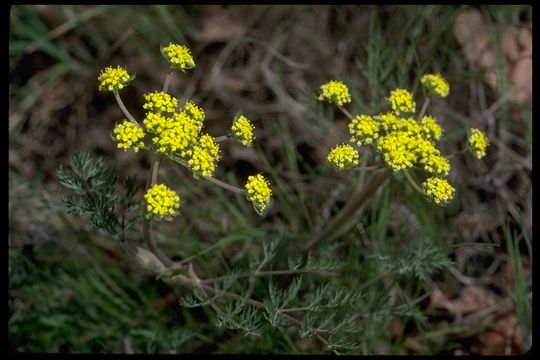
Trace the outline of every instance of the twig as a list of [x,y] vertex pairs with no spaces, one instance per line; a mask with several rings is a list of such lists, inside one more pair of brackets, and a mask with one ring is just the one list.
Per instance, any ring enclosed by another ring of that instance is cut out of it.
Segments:
[[114,89],[116,90],[113,90],[114,95],[119,106],[124,114],[131,122],[140,127],[140,125],[135,119],[129,112],[123,103],[118,92],[118,90]]

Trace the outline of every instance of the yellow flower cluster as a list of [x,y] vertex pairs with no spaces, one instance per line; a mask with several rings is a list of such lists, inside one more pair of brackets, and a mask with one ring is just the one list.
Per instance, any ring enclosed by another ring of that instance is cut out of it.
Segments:
[[253,131],[254,127],[250,122],[245,116],[241,115],[234,120],[231,129],[233,135],[239,142],[245,146],[250,146],[254,138]]
[[486,154],[486,150],[489,144],[489,142],[485,134],[479,129],[473,128],[470,133],[467,144],[469,149],[474,156],[479,159],[483,158]]
[[421,79],[421,84],[425,86],[429,91],[438,96],[443,98],[447,96],[450,90],[450,86],[448,82],[439,74],[425,74]]
[[420,123],[422,131],[425,137],[429,139],[439,140],[441,136],[443,131],[441,127],[437,123],[436,119],[430,116],[425,116],[421,119]]
[[220,158],[219,154],[220,150],[219,145],[215,142],[214,138],[207,134],[200,135],[200,137],[196,145],[193,146],[192,150],[187,151],[186,154],[191,156],[188,161],[188,165],[193,172],[195,177],[204,176],[202,177],[212,176],[213,173]]
[[337,106],[341,106],[346,103],[351,103],[351,98],[348,87],[344,83],[340,81],[331,81],[327,83],[320,86],[321,93],[318,98],[319,101],[325,101],[336,104]]
[[446,204],[454,198],[455,190],[449,182],[445,179],[440,178],[436,177],[429,177],[423,184],[424,192],[428,198],[429,198],[437,204]]
[[186,46],[170,43],[169,46],[162,49],[162,52],[171,65],[176,68],[182,71],[193,68],[196,66],[190,51]]
[[333,148],[329,153],[327,159],[336,169],[340,171],[348,169],[353,168],[359,164],[359,160],[360,156],[357,150],[349,145],[345,144],[343,145],[339,145]]
[[174,97],[166,93],[162,92],[152,92],[144,95],[146,102],[142,107],[147,110],[152,112],[163,113],[173,113],[178,105],[178,100]]
[[[380,153],[385,164],[395,171],[401,171],[417,166],[430,176],[429,180],[424,184],[424,190],[426,195],[434,199],[437,204],[445,204],[452,199],[454,190],[448,182],[441,178],[448,176],[451,168],[449,160],[442,155],[436,144],[443,134],[443,130],[434,117],[427,115],[418,120],[415,120],[416,104],[411,93],[404,89],[398,88],[390,92],[387,100],[391,110],[374,116],[363,114],[353,117],[348,125],[350,136],[350,142],[358,146],[371,145]],[[327,159],[338,170],[348,169],[358,165],[360,156],[358,151],[350,145],[339,145],[330,150]],[[338,82],[331,82],[320,87],[322,93],[318,99],[332,102],[339,106],[346,102],[350,102],[349,92],[344,85]],[[434,75],[430,74],[422,78],[422,83],[440,96],[445,97],[449,91],[449,84],[438,74]],[[487,140],[484,135],[474,128],[469,139],[469,149],[478,157],[484,156]]]
[[174,113],[170,118],[158,117],[148,114],[144,121],[154,132],[156,136],[151,139],[156,148],[156,151],[162,154],[171,155],[183,151],[190,145],[194,144],[197,140],[201,127],[197,122],[181,111],[180,113]]
[[203,123],[205,118],[205,114],[203,109],[196,105],[193,101],[189,100],[188,99],[182,108],[181,112],[185,113],[187,115],[202,128]]
[[98,78],[99,84],[99,91],[109,91],[120,90],[127,85],[130,79],[130,75],[128,74],[127,70],[119,66],[115,69],[109,66],[102,70]]
[[416,109],[416,103],[414,102],[412,94],[408,91],[404,89],[399,89],[399,88],[392,91],[388,99],[388,103],[396,114],[399,115],[403,113],[414,113]]
[[374,116],[373,117],[374,121],[378,124],[380,130],[387,132],[389,131],[393,131],[398,129],[399,119],[395,114],[391,112],[387,112],[387,113]]
[[261,174],[256,174],[258,175],[248,177],[248,181],[245,185],[247,199],[252,202],[254,208],[259,215],[263,215],[262,214],[269,204],[272,192],[270,188],[268,180]]
[[160,220],[164,219],[170,221],[172,217],[178,214],[177,210],[180,206],[180,199],[179,195],[164,184],[156,184],[149,188],[144,197],[147,204],[146,210],[147,210],[146,218],[152,218],[156,220]]
[[126,150],[131,148],[137,153],[140,148],[144,147],[143,139],[145,134],[142,128],[131,122],[125,119],[121,124],[116,125],[113,131],[115,140],[119,141],[117,147]]
[[367,115],[359,115],[354,118],[349,124],[348,126],[351,137],[351,142],[356,142],[358,146],[365,144],[370,144],[379,137],[379,126],[377,122],[371,116]]
[[416,160],[415,145],[415,140],[407,131],[397,131],[390,133],[379,140],[376,147],[378,151],[382,153],[384,160],[389,167],[396,171],[405,169],[413,166],[413,165]]

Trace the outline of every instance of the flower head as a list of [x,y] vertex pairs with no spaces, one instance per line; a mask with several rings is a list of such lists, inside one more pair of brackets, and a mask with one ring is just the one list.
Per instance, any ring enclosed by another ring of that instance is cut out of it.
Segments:
[[371,116],[367,115],[359,115],[354,118],[349,124],[348,126],[351,137],[351,142],[356,142],[358,146],[365,144],[370,144],[379,137],[379,128],[378,124]]
[[168,127],[168,122],[166,118],[162,115],[157,113],[150,112],[148,113],[147,113],[145,118],[143,121],[143,123],[149,133],[158,134],[159,134]]
[[378,124],[379,128],[380,129],[385,131],[385,132],[397,130],[398,128],[399,123],[399,119],[395,114],[391,112],[387,112],[387,113],[374,116],[373,115],[373,120]]
[[204,177],[212,176],[213,173],[220,158],[219,153],[220,149],[218,144],[215,142],[214,138],[207,134],[202,134],[198,141],[192,148],[192,149],[185,152],[185,156],[189,156],[188,164],[195,177],[203,176]]
[[412,167],[417,158],[415,150],[416,145],[415,138],[405,131],[396,131],[388,134],[380,139],[377,144],[377,149],[383,156],[383,158],[387,165],[395,171],[401,170]]
[[180,206],[180,198],[178,194],[163,184],[157,184],[150,187],[144,196],[147,204],[146,208],[147,212],[146,217],[158,220],[164,219],[170,221],[172,217],[178,215],[177,210]]
[[144,95],[146,102],[142,107],[147,110],[152,112],[163,113],[173,113],[178,105],[178,100],[174,97],[166,93],[162,92],[152,92]]
[[416,105],[414,101],[411,93],[407,90],[398,88],[398,89],[393,90],[390,94],[389,98],[387,99],[389,104],[394,112],[398,115],[405,113],[415,113]]
[[196,66],[190,51],[186,46],[170,43],[169,46],[162,49],[162,52],[171,65],[176,68],[182,71],[193,68]]
[[420,164],[422,164],[425,171],[431,174],[434,174],[440,176],[448,176],[450,169],[450,162],[445,157],[441,156],[438,150],[436,152],[420,159]]
[[339,145],[331,149],[327,157],[328,161],[338,170],[340,171],[348,169],[353,168],[359,164],[359,160],[360,156],[357,150],[347,144]]
[[444,205],[453,199],[455,192],[455,190],[449,182],[445,179],[440,178],[436,177],[429,177],[423,184],[424,191],[425,195],[437,204]]
[[[194,144],[197,140],[200,130],[200,126],[186,114],[181,112],[173,114],[170,118],[163,121],[162,118],[153,117],[153,122],[148,122],[148,124],[152,126],[152,131],[159,130],[159,132],[155,132],[157,136],[153,137],[152,140],[158,153],[170,155],[187,149],[189,145]],[[147,120],[149,116],[147,115]]]
[[249,176],[245,187],[247,194],[247,199],[252,202],[254,208],[259,215],[261,215],[267,207],[270,202],[272,191],[270,188],[268,180],[261,174],[258,174],[254,176]]
[[241,115],[235,119],[231,128],[232,133],[239,142],[245,146],[250,146],[254,138],[253,131],[254,127],[250,122],[245,116]]
[[427,74],[421,77],[421,84],[425,86],[428,90],[437,96],[444,98],[449,94],[450,87],[447,81],[439,74]]
[[99,83],[99,91],[109,91],[120,90],[127,85],[131,78],[126,69],[119,66],[118,65],[116,69],[110,66],[102,70],[98,78]]
[[479,159],[483,158],[486,154],[486,150],[489,144],[489,142],[485,134],[479,129],[473,128],[470,133],[467,144],[469,149],[474,156]]
[[189,100],[188,99],[182,108],[181,112],[184,113],[190,117],[195,123],[199,124],[202,129],[202,127],[205,118],[205,114],[203,109],[195,104],[193,101]]
[[439,140],[442,134],[442,129],[438,124],[435,118],[434,118],[430,116],[425,116],[421,119],[420,123],[423,135],[428,139],[430,139]]
[[140,148],[144,146],[144,142],[142,141],[145,135],[143,129],[139,126],[125,119],[121,124],[117,124],[114,129],[113,132],[115,140],[118,141],[118,148],[124,149],[124,151],[131,148],[134,152],[138,152]]
[[351,102],[351,98],[348,87],[344,83],[340,81],[331,81],[327,83],[320,86],[321,93],[318,98],[319,101],[325,101],[336,104],[338,106],[342,106],[343,104]]

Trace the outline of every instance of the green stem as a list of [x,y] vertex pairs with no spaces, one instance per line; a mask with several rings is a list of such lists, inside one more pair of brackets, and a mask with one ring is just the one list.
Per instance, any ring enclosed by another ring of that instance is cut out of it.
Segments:
[[173,68],[174,67],[170,66],[168,71],[166,77],[162,92],[166,93],[168,90],[172,73],[173,72]]
[[213,140],[216,142],[220,142],[225,141],[231,138],[231,136],[229,135],[224,135],[222,136],[217,137]]
[[[148,247],[152,253],[168,267],[172,265],[172,260],[160,251],[152,235],[152,222],[146,216],[146,210],[145,215],[143,221],[143,236],[146,242]],[[146,187],[146,191],[152,186],[157,183],[158,174],[160,163],[163,157],[162,155],[153,165],[148,177]]]
[[117,90],[115,89],[113,92],[116,100],[119,106],[124,114],[131,122],[140,127],[140,125],[135,119],[129,112],[123,103]]
[[[236,193],[245,194],[246,190],[234,186],[219,180],[213,177],[202,177],[206,180],[210,182],[223,188]],[[177,163],[189,169],[189,166],[186,161],[185,161],[181,159],[176,156],[175,156],[171,159]]]
[[405,170],[404,169],[403,173],[405,177],[412,187],[417,191],[423,194],[424,193],[423,191],[418,185],[409,173]]
[[431,98],[427,97],[424,102],[418,117],[418,121],[424,116],[430,103]]
[[387,169],[384,172],[377,175],[358,193],[354,195],[345,206],[331,221],[326,227],[326,228],[308,242],[304,249],[305,251],[309,251],[322,240],[331,241],[351,228],[355,224],[356,214],[369,197],[373,195],[378,188],[391,176],[393,170]]
[[351,120],[353,119],[353,115],[349,112],[343,107],[338,105],[338,107],[342,113],[346,116]]

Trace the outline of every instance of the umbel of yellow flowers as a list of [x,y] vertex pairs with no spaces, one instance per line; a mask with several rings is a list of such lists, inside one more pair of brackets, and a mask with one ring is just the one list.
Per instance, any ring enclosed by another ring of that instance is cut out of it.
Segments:
[[[350,142],[358,147],[368,145],[381,155],[383,160],[388,167],[395,171],[405,171],[414,167],[420,168],[427,176],[427,180],[423,184],[424,194],[436,204],[443,205],[451,201],[455,193],[455,189],[443,177],[448,176],[451,168],[449,160],[443,156],[437,146],[443,132],[435,117],[427,115],[423,116],[419,119],[415,119],[416,105],[412,94],[406,89],[398,88],[391,91],[386,100],[390,108],[387,112],[375,115],[361,114],[353,117],[348,125],[350,136]],[[359,165],[359,152],[352,145],[342,144],[330,149],[328,160],[336,170],[341,171],[353,168]],[[332,103],[341,108],[343,104],[350,102],[349,90],[343,82],[337,81],[331,81],[319,87],[321,91],[318,100]],[[447,81],[439,74],[426,74],[421,79],[421,83],[433,96],[446,97],[449,93],[450,87]],[[468,146],[473,155],[479,158],[485,156],[486,149],[488,142],[484,134],[478,129],[472,129],[468,142]]]
[[[175,160],[179,158],[192,172],[195,178],[212,177],[221,157],[220,145],[212,135],[202,132],[205,116],[204,110],[189,99],[179,108],[178,99],[163,91],[150,92],[143,95],[145,101],[143,107],[146,113],[141,126],[126,110],[117,91],[127,86],[134,76],[129,75],[128,71],[120,66],[114,68],[109,66],[102,70],[98,77],[100,91],[114,91],[117,101],[129,120],[124,120],[115,126],[112,137],[117,143],[118,148],[125,151],[132,150],[136,153],[141,149],[152,151],[160,156],[165,156]],[[175,216],[180,205],[180,197],[164,184],[150,186],[146,193],[147,216],[155,220],[170,220]],[[259,174],[250,177],[246,186],[246,197],[253,205],[258,214],[262,214],[270,202],[271,191],[268,180]],[[171,43],[160,50],[171,67],[183,72],[196,66],[189,48],[184,45]],[[238,115],[232,123],[231,133],[238,142],[245,146],[250,146],[254,139],[254,127],[244,115]]]

